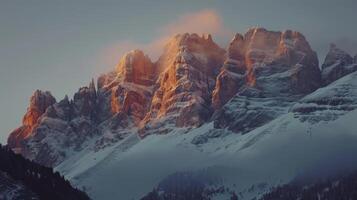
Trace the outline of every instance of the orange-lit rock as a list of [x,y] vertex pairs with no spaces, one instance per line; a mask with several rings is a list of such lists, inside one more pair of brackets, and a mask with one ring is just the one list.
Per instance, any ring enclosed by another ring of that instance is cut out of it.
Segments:
[[155,67],[147,55],[143,55],[145,54],[141,51],[139,50],[134,50],[124,55],[124,56],[120,61],[116,68],[118,75],[122,77],[123,81],[135,83],[141,85],[151,85],[154,83],[156,75]]
[[[151,102],[151,107],[143,122],[143,127],[140,132],[145,135],[152,129],[160,129],[159,132],[166,132],[169,128],[169,124],[180,127],[191,126],[199,126],[210,117],[210,96],[215,84],[215,79],[223,62],[224,50],[214,43],[210,35],[200,37],[196,34],[187,34],[177,35],[169,41],[165,48],[164,54],[159,58],[158,65],[159,71],[162,71],[155,87],[157,88]],[[162,126],[166,122],[166,127]]]
[[112,113],[118,113],[120,111],[120,107],[119,103],[118,94],[117,94],[115,89],[114,89],[112,90],[111,91],[111,97],[110,101],[111,109]]
[[16,148],[20,146],[19,142],[20,142],[27,138],[31,135],[32,131],[38,124],[41,116],[45,113],[46,109],[52,105],[56,102],[55,98],[51,95],[51,93],[47,91],[45,92],[38,90],[36,90],[34,94],[31,96],[29,108],[28,106],[27,111],[23,118],[21,127],[15,130],[9,135],[8,140],[8,145],[12,148]]
[[228,48],[228,52],[225,64],[217,78],[216,87],[213,93],[212,102],[213,107],[218,109],[234,96],[243,86],[254,87],[269,95],[285,93],[298,94],[305,94],[313,91],[319,87],[321,83],[321,77],[318,65],[317,56],[301,33],[288,30],[283,32],[269,31],[263,28],[251,28],[243,35],[237,34],[231,42]]
[[[169,41],[158,61],[153,63],[141,50],[130,51],[121,58],[117,66],[112,72],[102,75],[98,79],[96,88],[93,80],[90,85],[79,89],[75,94],[73,100],[66,98],[57,103],[49,97],[42,101],[40,97],[34,97],[34,106],[31,105],[23,120],[23,125],[12,133],[8,143],[11,148],[18,148],[23,155],[40,163],[49,166],[55,165],[64,160],[68,153],[80,151],[93,141],[97,150],[113,144],[138,130],[140,136],[167,133],[178,127],[185,129],[197,127],[212,119],[216,128],[228,128],[234,131],[249,130],[270,120],[280,114],[271,109],[260,109],[260,103],[267,97],[272,99],[273,104],[284,105],[290,104],[280,100],[282,96],[293,97],[311,92],[318,87],[320,74],[316,56],[305,39],[300,33],[291,31],[279,32],[268,31],[261,28],[250,29],[245,35],[236,34],[227,49],[227,53],[214,43],[210,35],[184,34],[177,35]],[[248,106],[246,98],[253,98],[256,104]],[[230,105],[230,99],[234,106]]]
[[115,71],[106,75],[102,75],[98,80],[98,87],[100,91],[99,100],[99,108],[101,113],[104,113],[104,118],[108,118],[108,115],[116,115],[119,113],[124,113],[133,119],[134,123],[137,124],[142,120],[149,107],[153,91],[153,85],[155,82],[158,74],[156,67],[146,55],[140,50],[134,50],[127,53],[120,59],[119,63],[116,67]]

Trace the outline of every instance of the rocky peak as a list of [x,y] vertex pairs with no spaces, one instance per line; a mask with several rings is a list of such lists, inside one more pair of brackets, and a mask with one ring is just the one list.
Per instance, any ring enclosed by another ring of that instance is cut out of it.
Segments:
[[155,64],[151,62],[148,56],[144,54],[141,50],[132,50],[124,55],[120,60],[114,71],[104,75],[101,75],[98,79],[98,89],[99,87],[98,98],[99,110],[101,121],[105,120],[111,117],[120,116],[120,117],[127,116],[136,124],[144,117],[149,106],[153,91],[153,86],[156,81],[158,72]]
[[265,65],[277,60],[285,64],[289,65],[293,65],[297,63],[300,63],[310,57],[315,57],[316,59],[312,58],[310,62],[316,62],[314,63],[308,63],[311,64],[317,65],[317,59],[315,53],[311,48],[309,44],[301,33],[291,30],[287,30],[282,32],[278,31],[269,31],[263,28],[255,28],[250,30],[244,35],[246,62],[247,65],[251,65],[256,63]]
[[72,116],[73,114],[73,102],[69,100],[69,99],[67,95],[65,95],[65,97],[60,101],[47,109],[46,113],[43,115],[53,118],[58,118],[66,121],[70,121],[74,116]]
[[198,126],[208,119],[210,111],[209,106],[211,93],[215,84],[215,79],[223,62],[224,54],[224,50],[214,43],[210,35],[200,37],[196,34],[190,34],[186,33],[177,35],[171,39],[165,47],[165,51],[158,61],[158,66],[162,71],[157,82],[155,94],[152,99],[150,110],[144,120],[144,129],[156,128],[161,126],[163,121],[170,124],[181,127],[186,126]]
[[330,47],[329,51],[325,58],[325,60],[322,66],[322,76],[323,84],[326,85],[348,74],[357,70],[357,65],[352,63],[354,63],[354,58],[346,52],[337,47],[335,44],[331,44]]
[[46,110],[49,106],[53,105],[56,101],[54,97],[52,96],[50,92],[47,91],[43,92],[45,91],[36,90],[34,94],[32,95],[30,100],[30,104],[25,115],[23,119],[23,125],[32,127],[33,126],[37,123],[37,121],[40,117]]
[[353,63],[353,58],[346,52],[337,47],[335,44],[330,44],[330,48],[328,53],[325,58],[324,62],[322,65],[322,69],[324,69],[334,64],[336,64],[338,63],[342,65],[349,65]]
[[[183,33],[185,34],[178,34],[169,40],[164,49],[164,53],[160,57],[157,63],[158,63],[159,72],[163,72],[176,61],[181,62],[179,59],[186,59],[190,63],[189,59],[194,57],[198,63],[194,66],[206,72],[204,73],[209,73],[211,75],[217,75],[218,73],[217,67],[213,68],[210,66],[214,66],[218,63],[221,62],[224,51],[212,40],[212,36],[208,34],[201,37],[197,34]],[[208,60],[207,55],[209,58]]]
[[46,91],[36,90],[30,99],[30,104],[25,115],[24,116],[22,122],[22,126],[21,126],[13,131],[9,136],[8,141],[8,145],[11,147],[15,148],[19,146],[20,142],[27,138],[31,136],[32,132],[33,129],[38,126],[41,117],[46,111],[49,107],[56,103],[56,99],[52,96],[50,92]]
[[143,55],[145,54],[140,50],[134,50],[125,54],[120,61],[116,68],[118,75],[122,77],[123,81],[128,82],[130,82],[142,85],[152,85],[155,81],[156,73],[155,68],[153,64],[147,55]]
[[[255,87],[262,90],[270,95],[274,93],[288,92],[297,93],[308,93],[319,87],[320,81],[320,72],[318,66],[317,54],[313,51],[303,35],[299,32],[288,30],[283,32],[269,31],[263,28],[250,28],[244,35],[236,34],[229,45],[228,50],[227,58],[219,76],[217,77],[216,86],[213,96],[213,107],[218,108],[224,104],[235,95],[242,86],[247,85],[250,87]],[[282,84],[288,86],[287,88],[279,87],[271,87],[279,81],[275,80],[279,77],[284,78],[288,84]],[[269,77],[283,72],[290,77],[277,76],[275,79]],[[304,81],[304,76],[309,77],[308,81]]]
[[[227,50],[227,58],[226,62],[234,62],[237,68],[245,68],[244,57],[245,57],[244,52],[244,39],[242,35],[238,33],[237,33],[231,41]],[[235,71],[235,69],[233,67],[231,70]],[[228,66],[232,66],[230,65],[225,65]]]
[[[89,85],[89,89],[91,93],[95,94],[96,93],[95,82],[94,84],[94,80],[93,77]],[[67,95],[64,97],[68,99],[68,96]]]
[[[301,33],[289,30],[283,32],[269,31],[263,28],[251,28],[243,37],[237,36],[233,39],[228,49],[234,49],[235,54],[229,53],[227,58],[216,80],[216,86],[213,92],[212,99],[212,105],[216,112],[212,117],[215,128],[226,128],[235,132],[245,133],[266,123],[285,112],[291,104],[302,96],[316,90],[320,85],[321,77],[316,54],[311,48],[305,38]],[[265,104],[270,106],[262,106]]]
[[94,117],[96,108],[97,96],[97,94],[94,83],[93,79],[89,85],[89,86],[82,87],[74,94],[73,103],[74,111],[74,115],[79,116],[81,116]]

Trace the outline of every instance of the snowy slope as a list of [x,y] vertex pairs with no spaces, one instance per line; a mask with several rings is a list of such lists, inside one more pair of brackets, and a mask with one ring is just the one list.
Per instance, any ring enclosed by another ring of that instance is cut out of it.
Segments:
[[[294,108],[289,112],[282,115],[268,123],[243,135],[233,133],[223,129],[214,129],[212,122],[195,129],[177,129],[166,135],[151,135],[141,140],[137,138],[135,134],[130,135],[119,143],[95,152],[90,149],[86,149],[76,156],[67,160],[56,168],[63,173],[76,185],[86,190],[93,199],[138,199],[150,191],[163,179],[169,175],[179,171],[191,171],[203,169],[209,169],[211,174],[221,178],[221,184],[242,195],[243,199],[249,199],[267,190],[272,186],[290,181],[298,176],[307,176],[311,174],[325,176],[345,169],[356,169],[355,153],[357,149],[357,125],[355,121],[357,114],[354,103],[347,103],[350,109],[341,111],[341,104],[330,104],[326,109],[312,112],[308,115]],[[319,99],[331,99],[337,96],[346,99],[355,99],[357,84],[357,73],[355,72],[309,95],[295,106],[309,105]],[[334,118],[327,117],[320,120],[305,120],[310,117],[330,115],[332,111],[337,113]],[[206,141],[201,143],[194,142],[199,138]],[[253,186],[265,185],[265,187],[253,187]],[[322,105],[316,103],[317,108]]]

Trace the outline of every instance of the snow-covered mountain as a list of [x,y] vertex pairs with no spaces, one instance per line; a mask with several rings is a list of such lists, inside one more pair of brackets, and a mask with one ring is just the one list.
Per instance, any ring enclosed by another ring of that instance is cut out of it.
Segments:
[[126,53],[113,71],[99,76],[96,88],[93,80],[88,87],[81,87],[71,100],[67,97],[57,102],[49,92],[35,91],[23,120],[23,125],[11,133],[8,140],[9,146],[26,157],[44,165],[55,167],[77,186],[85,189],[93,199],[139,199],[157,188],[162,196],[170,191],[172,179],[186,175],[192,178],[182,179],[185,183],[193,180],[211,199],[228,199],[237,194],[241,200],[260,196],[274,186],[287,183],[299,176],[315,175],[325,176],[347,169],[357,169],[357,164],[353,156],[357,149],[357,137],[355,120],[357,116],[357,61],[333,44],[320,71],[317,57],[304,36],[298,32],[288,30],[283,32],[269,31],[263,28],[251,28],[244,35],[236,34],[225,51],[216,44],[210,35],[180,34],[173,37],[168,43],[158,61],[152,62],[140,49]]

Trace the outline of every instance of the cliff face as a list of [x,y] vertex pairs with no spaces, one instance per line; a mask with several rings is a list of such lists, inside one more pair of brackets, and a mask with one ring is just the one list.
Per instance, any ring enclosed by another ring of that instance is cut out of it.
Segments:
[[[35,129],[39,122],[41,117],[45,112],[48,107],[52,105],[57,102],[53,96],[52,96],[50,92],[43,92],[39,90],[38,90],[31,96],[30,100],[30,104],[25,115],[24,116],[22,121],[22,125],[11,133],[8,139],[8,144],[13,147],[18,147],[22,141],[31,136],[34,129]],[[21,149],[16,149],[20,150],[21,153]]]
[[286,94],[306,94],[312,92],[320,86],[320,73],[316,54],[311,48],[305,38],[301,33],[292,31],[278,32],[268,31],[262,28],[255,28],[249,30],[244,36],[239,34],[234,37],[228,48],[227,58],[217,79],[212,101],[214,107],[218,109],[234,96],[241,88],[248,87],[253,87],[261,91],[267,96]]
[[331,43],[329,51],[322,65],[322,77],[323,85],[327,85],[344,76],[357,70],[357,66],[356,59],[352,58],[353,57],[346,52],[340,49],[335,45]]
[[101,111],[104,115],[104,119],[111,115],[122,114],[133,117],[134,123],[138,124],[143,118],[148,109],[153,91],[153,85],[156,81],[157,75],[156,67],[146,55],[140,50],[134,50],[124,55],[117,66],[115,71],[106,75],[102,75],[98,80],[98,86],[100,95],[100,99],[99,103]]
[[98,78],[98,89],[96,89],[93,79],[89,86],[81,87],[74,95],[73,100],[69,100],[67,96],[62,100],[57,103],[49,92],[36,91],[31,99],[30,105],[26,114],[25,114],[22,126],[11,133],[8,139],[8,145],[19,153],[44,165],[49,166],[53,166],[59,163],[70,155],[87,147],[91,140],[95,140],[95,149],[102,148],[110,143],[114,143],[130,132],[126,129],[137,125],[143,118],[149,107],[153,91],[153,85],[157,77],[155,65],[139,49],[128,53],[121,59],[115,70]]
[[[150,134],[164,134],[176,129],[186,130],[198,127],[207,122],[212,121],[216,129],[227,129],[239,133],[244,133],[263,125],[288,111],[292,104],[321,86],[321,75],[316,54],[301,33],[292,31],[277,32],[259,28],[252,28],[244,34],[236,34],[225,51],[215,43],[210,35],[180,34],[173,37],[166,45],[163,53],[156,62],[152,62],[141,50],[130,51],[122,57],[113,71],[99,76],[96,87],[94,80],[87,86],[80,88],[71,100],[67,97],[58,102],[47,92],[36,91],[31,100],[29,108],[20,127],[9,135],[8,145],[28,158],[49,166],[54,166],[79,151],[90,148],[96,151],[117,143],[134,134],[142,138]],[[323,66],[324,72],[341,59],[350,66],[353,59],[336,53],[329,53]],[[338,76],[333,75],[323,76],[323,80],[330,82],[352,71],[343,69]]]
[[162,71],[155,86],[155,92],[151,102],[151,106],[142,123],[142,127],[140,133],[143,135],[149,134],[151,129],[161,133],[169,132],[173,126],[182,127],[191,126],[196,127],[207,121],[211,112],[210,103],[211,93],[215,84],[215,78],[223,62],[224,52],[218,45],[213,42],[210,35],[201,37],[196,34],[186,34],[178,35],[171,39],[166,46],[164,53],[159,59],[157,64],[159,69]]
[[316,54],[311,48],[305,38],[301,33],[288,30],[283,32],[268,31],[262,28],[253,28],[243,35],[237,34],[230,43],[226,60],[219,75],[217,77],[216,86],[213,92],[212,104],[216,111],[212,118],[215,128],[227,128],[232,131],[240,133],[245,133],[266,123],[287,112],[289,106],[303,96],[312,92],[321,86],[321,77]]

